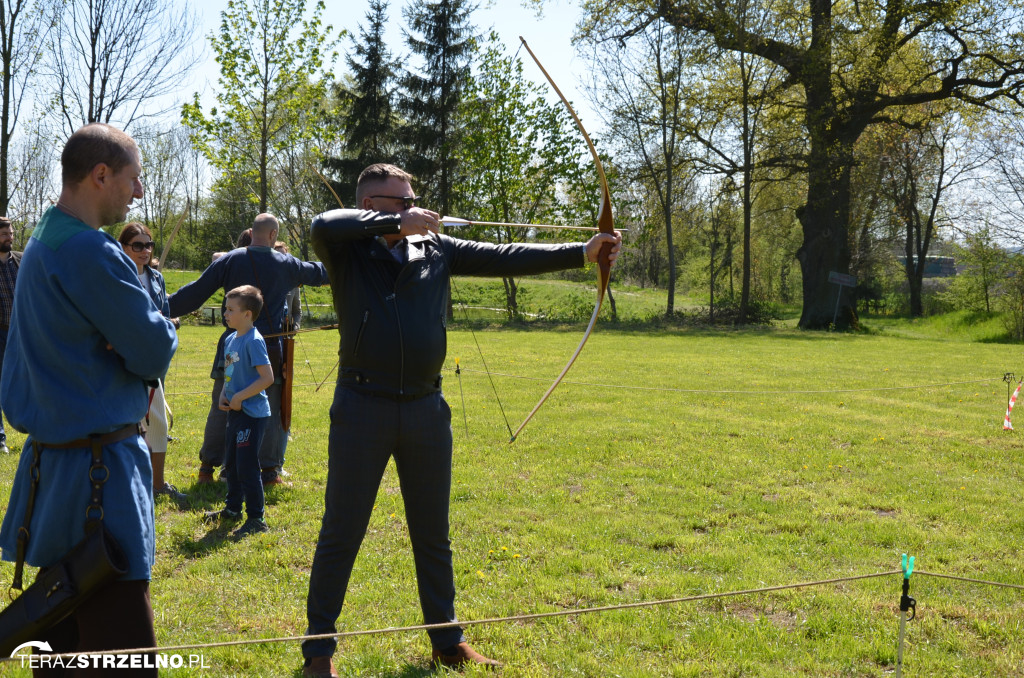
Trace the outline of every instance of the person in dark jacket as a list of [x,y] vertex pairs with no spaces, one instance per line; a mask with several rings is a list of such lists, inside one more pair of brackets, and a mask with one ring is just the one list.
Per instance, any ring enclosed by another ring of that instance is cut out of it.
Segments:
[[[165,480],[164,472],[168,445],[169,419],[162,377],[148,391],[149,408],[142,422],[147,445],[150,451],[153,473],[153,496],[165,495],[180,503],[186,500],[187,496]],[[118,241],[126,254],[136,266],[139,282],[147,292],[155,305],[165,317],[170,316],[165,282],[161,273],[153,267],[153,253],[155,245],[150,229],[141,222],[133,221],[125,225],[118,236]],[[176,330],[180,325],[175,317],[171,321]]]
[[[0,217],[0,365],[5,351],[13,307],[14,290],[22,253],[13,251],[13,224],[7,217]],[[0,417],[0,453],[5,454],[9,452],[6,443],[6,433]]]
[[[456,239],[438,233],[439,214],[416,206],[410,175],[393,165],[379,164],[366,168],[359,177],[355,196],[359,210],[335,210],[317,216],[312,223],[311,240],[328,273],[340,326],[340,371],[331,412],[325,511],[313,561],[307,603],[308,634],[334,634],[353,564],[367,527],[381,479],[390,456],[394,456],[406,510],[425,624],[455,622],[455,591],[449,535],[449,508],[452,460],[451,412],[442,394],[440,372],[446,356],[446,318],[450,275],[517,276],[582,267],[586,260],[596,261],[601,245],[612,242],[611,261],[618,257],[621,235],[599,234],[586,243],[547,245],[511,244],[499,245]],[[471,663],[499,665],[470,648],[460,627],[429,631],[435,664],[455,666]],[[305,676],[333,676],[336,639],[304,641]]]

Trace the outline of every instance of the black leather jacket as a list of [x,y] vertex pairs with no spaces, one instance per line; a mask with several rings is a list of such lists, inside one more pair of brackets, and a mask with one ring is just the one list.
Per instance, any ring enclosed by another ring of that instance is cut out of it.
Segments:
[[437,234],[407,237],[407,264],[398,264],[379,236],[400,232],[400,215],[360,210],[334,210],[315,217],[311,229],[311,241],[330,278],[340,329],[340,381],[356,390],[403,399],[421,397],[440,389],[440,371],[446,357],[446,318],[450,275],[505,277],[529,275],[584,266],[585,257],[582,243],[550,245],[522,244],[499,245],[457,239]]

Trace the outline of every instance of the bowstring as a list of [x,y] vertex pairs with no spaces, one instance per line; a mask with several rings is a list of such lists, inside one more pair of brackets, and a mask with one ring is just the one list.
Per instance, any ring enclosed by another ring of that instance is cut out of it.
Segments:
[[441,259],[448,271],[450,284],[452,289],[455,293],[469,329],[485,372],[487,376],[503,419],[510,436],[512,435],[512,429],[496,387],[493,377],[488,367],[481,347],[470,320],[467,307],[455,281],[455,276],[444,251],[443,243],[439,243],[438,249],[441,254]]
[[[305,344],[298,340],[298,331],[294,336],[297,345],[299,345],[303,353],[303,359],[309,370],[313,381],[317,381],[312,368],[311,363],[305,350],[304,345]],[[305,287],[303,284],[300,288],[300,295],[301,301],[305,304],[308,318],[312,321],[312,316],[308,302],[305,293]]]

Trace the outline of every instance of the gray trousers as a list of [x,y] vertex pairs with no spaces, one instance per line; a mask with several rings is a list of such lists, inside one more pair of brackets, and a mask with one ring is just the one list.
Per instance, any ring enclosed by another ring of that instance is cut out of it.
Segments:
[[[454,607],[455,591],[449,535],[449,508],[452,462],[451,411],[440,392],[407,402],[363,394],[338,384],[331,411],[325,510],[312,565],[307,603],[308,634],[334,633],[355,559],[365,534],[381,481],[389,459],[394,455],[413,552],[421,608],[425,624],[456,622]],[[460,627],[429,631],[432,647],[443,650],[465,640]],[[332,656],[337,646],[336,639],[303,642],[304,657]]]
[[[223,373],[214,379],[213,390],[211,394],[211,406],[205,426],[203,442],[199,454],[202,465],[216,468],[223,465],[225,454],[225,433],[227,425],[227,413],[218,409],[218,400],[224,385]],[[266,390],[271,411],[271,415],[266,427],[259,453],[260,468],[264,469],[275,468],[279,469],[283,466],[287,443],[287,433],[282,429],[280,417],[282,385],[278,380]]]

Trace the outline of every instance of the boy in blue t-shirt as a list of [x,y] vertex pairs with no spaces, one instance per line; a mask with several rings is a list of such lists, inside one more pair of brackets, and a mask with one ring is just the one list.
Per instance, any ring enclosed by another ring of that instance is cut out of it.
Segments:
[[225,472],[228,490],[225,509],[206,513],[205,519],[210,523],[219,519],[236,520],[241,516],[243,497],[248,519],[233,535],[239,537],[268,530],[264,517],[264,496],[259,459],[259,450],[271,412],[265,389],[275,382],[264,338],[253,325],[263,306],[262,294],[255,286],[243,285],[226,292],[224,317],[226,325],[235,331],[225,339],[225,384],[219,399],[219,409],[227,412]]

